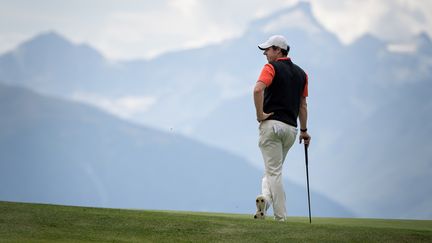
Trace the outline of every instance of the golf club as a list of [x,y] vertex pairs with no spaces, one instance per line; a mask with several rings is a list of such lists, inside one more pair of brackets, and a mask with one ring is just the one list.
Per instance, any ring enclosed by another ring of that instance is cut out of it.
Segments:
[[310,197],[309,183],[308,166],[308,144],[304,144],[305,150],[305,160],[306,168],[307,184],[308,201],[309,215],[309,221],[311,225],[311,214]]

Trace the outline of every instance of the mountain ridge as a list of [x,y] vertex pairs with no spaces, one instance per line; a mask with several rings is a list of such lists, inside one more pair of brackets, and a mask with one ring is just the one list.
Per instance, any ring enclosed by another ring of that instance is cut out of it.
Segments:
[[[55,98],[45,97],[23,88],[8,86],[0,84],[0,126],[4,129],[0,130],[0,183],[5,186],[0,188],[0,200],[106,207],[223,212],[253,213],[255,207],[254,199],[259,192],[261,173],[242,158],[230,153],[198,142],[178,134],[158,131],[121,120],[89,106]],[[349,210],[316,192],[312,192],[317,203],[315,215],[338,215],[352,216]],[[301,215],[306,213],[305,203],[298,195],[306,195],[298,185],[285,181],[285,185],[295,197],[288,200],[291,215]]]

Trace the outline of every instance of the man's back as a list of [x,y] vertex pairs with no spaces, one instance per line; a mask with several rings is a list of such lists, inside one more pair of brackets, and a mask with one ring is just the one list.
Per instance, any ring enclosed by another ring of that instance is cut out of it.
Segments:
[[300,100],[304,93],[307,80],[307,75],[300,67],[296,65],[288,58],[281,58],[277,60],[269,63],[274,67],[275,73],[272,83],[265,89],[264,98],[264,112],[274,114],[267,119],[278,120],[290,125],[297,127],[297,119],[299,112]]

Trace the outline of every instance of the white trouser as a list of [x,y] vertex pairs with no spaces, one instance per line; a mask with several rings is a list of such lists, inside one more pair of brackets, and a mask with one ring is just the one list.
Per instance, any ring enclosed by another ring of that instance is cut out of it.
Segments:
[[267,210],[272,203],[275,219],[278,220],[285,220],[286,214],[286,199],[284,190],[282,176],[282,168],[286,155],[296,139],[297,133],[297,128],[275,120],[268,120],[261,122],[259,128],[260,133],[259,140],[259,146],[264,160],[265,172],[262,182],[262,194],[265,198],[267,202],[266,208]]

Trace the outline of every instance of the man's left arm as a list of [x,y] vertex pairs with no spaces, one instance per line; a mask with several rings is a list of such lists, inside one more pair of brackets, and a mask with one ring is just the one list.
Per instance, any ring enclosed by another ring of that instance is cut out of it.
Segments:
[[299,116],[300,126],[301,132],[299,137],[300,143],[304,140],[304,142],[305,144],[309,144],[311,138],[307,131],[307,121],[308,113],[307,106],[306,97],[301,97],[300,103]]

